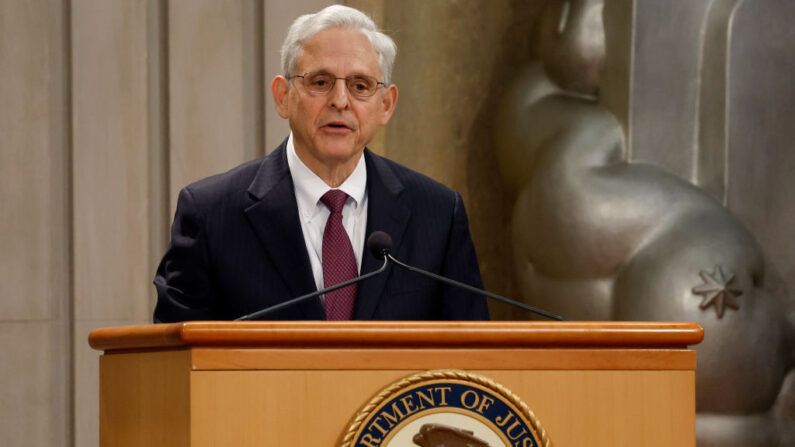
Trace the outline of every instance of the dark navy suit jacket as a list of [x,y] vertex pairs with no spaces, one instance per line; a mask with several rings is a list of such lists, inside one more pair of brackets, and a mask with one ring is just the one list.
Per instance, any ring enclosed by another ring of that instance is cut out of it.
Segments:
[[[158,295],[154,316],[155,322],[198,320],[229,320],[316,290],[302,231],[284,142],[265,158],[246,163],[228,172],[204,179],[186,187],[180,192],[169,247],[160,264],[154,280]],[[478,265],[463,203],[459,194],[420,174],[365,150],[368,197],[367,235],[378,230],[387,232],[393,240],[393,255],[404,262],[482,288]],[[391,265],[384,273],[360,283],[354,313],[354,320],[488,320],[487,305],[483,297],[453,288]],[[267,315],[268,319],[291,320],[324,320],[326,311],[318,298]],[[378,269],[383,262],[364,249],[361,270],[365,273]]]

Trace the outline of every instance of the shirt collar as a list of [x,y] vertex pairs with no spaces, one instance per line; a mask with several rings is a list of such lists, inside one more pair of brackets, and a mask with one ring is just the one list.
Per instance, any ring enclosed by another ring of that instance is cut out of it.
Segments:
[[[293,180],[299,211],[306,217],[311,217],[320,205],[320,198],[331,188],[319,177],[301,161],[296,152],[293,142],[293,136],[291,131],[286,145],[288,166]],[[366,166],[363,153],[354,170],[348,177],[337,189],[342,190],[352,199],[354,208],[358,208],[364,199],[367,179]]]

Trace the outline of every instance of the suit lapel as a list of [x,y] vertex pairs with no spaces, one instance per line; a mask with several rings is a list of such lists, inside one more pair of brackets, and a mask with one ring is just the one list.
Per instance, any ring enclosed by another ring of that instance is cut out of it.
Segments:
[[[245,210],[246,217],[256,233],[273,264],[293,295],[284,299],[293,298],[316,290],[298,213],[292,180],[286,158],[285,141],[274,152],[264,159],[257,174],[248,191],[256,202]],[[318,298],[297,305],[307,319],[320,320],[325,319],[325,312]]]
[[[368,208],[367,228],[366,235],[370,235],[373,231],[383,231],[391,236],[393,243],[392,253],[397,253],[400,246],[403,234],[411,215],[407,194],[402,194],[404,187],[400,181],[385,161],[365,148],[364,154],[367,170]],[[358,290],[354,319],[361,320],[368,320],[372,318],[383,293],[384,288],[391,271],[392,266],[382,274],[361,283]],[[364,247],[361,272],[366,273],[376,270],[382,265],[383,261],[376,258]]]

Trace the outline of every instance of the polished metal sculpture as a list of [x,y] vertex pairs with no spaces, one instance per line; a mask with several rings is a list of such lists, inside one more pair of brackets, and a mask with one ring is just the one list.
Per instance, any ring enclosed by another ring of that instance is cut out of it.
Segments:
[[[603,0],[550,0],[540,20],[537,50],[540,59],[529,61],[507,89],[495,121],[495,143],[505,186],[515,200],[512,219],[516,276],[526,301],[572,319],[698,321],[707,330],[704,342],[698,346],[697,395],[697,440],[699,446],[795,446],[795,301],[782,282],[766,271],[762,249],[748,229],[725,207],[725,160],[715,154],[727,146],[716,134],[725,123],[725,115],[709,120],[708,111],[721,112],[719,80],[702,79],[700,90],[692,93],[702,99],[696,124],[702,128],[696,177],[686,180],[655,165],[629,160],[626,125],[600,102],[599,85],[605,62],[605,41],[612,29],[603,25]],[[706,13],[703,24],[710,40],[699,49],[703,62],[701,74],[713,76],[729,58],[714,54],[728,38],[730,25],[719,21],[733,20],[743,0],[703,0],[700,6]]]

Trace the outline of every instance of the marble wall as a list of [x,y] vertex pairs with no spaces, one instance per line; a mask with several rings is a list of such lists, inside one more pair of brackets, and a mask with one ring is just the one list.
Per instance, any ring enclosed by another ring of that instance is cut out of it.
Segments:
[[154,302],[153,273],[165,248],[178,189],[192,181],[262,155],[286,136],[287,126],[272,110],[268,82],[279,70],[279,50],[285,30],[295,16],[321,8],[333,1],[208,0],[187,2],[155,0],[54,0],[30,1],[0,0],[0,182],[0,279],[0,432],[5,446],[94,446],[98,444],[98,354],[87,346],[87,334],[96,327],[149,323]]
[[53,1],[33,1],[22,3],[3,0],[0,4],[0,132],[2,139],[0,154],[0,204],[2,212],[0,219],[0,353],[0,430],[7,445],[69,445],[73,429],[71,422],[72,386],[71,382],[73,322],[71,317],[72,297],[72,220],[69,106],[69,48],[64,43],[68,37],[68,10],[62,3]]

